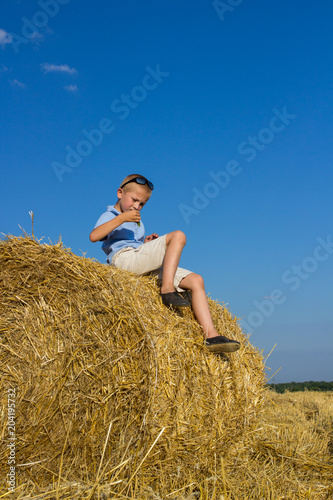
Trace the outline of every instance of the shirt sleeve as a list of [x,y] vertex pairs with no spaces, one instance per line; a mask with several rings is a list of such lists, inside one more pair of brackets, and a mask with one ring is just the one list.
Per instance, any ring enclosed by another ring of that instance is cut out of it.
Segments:
[[103,224],[112,220],[117,216],[111,212],[107,211],[100,216],[96,223],[94,227],[94,229],[98,227]]
[[[94,227],[94,229],[105,223],[110,221],[116,217],[116,215],[108,211],[106,211],[100,216]],[[104,241],[108,239],[108,235],[103,238],[98,241]]]

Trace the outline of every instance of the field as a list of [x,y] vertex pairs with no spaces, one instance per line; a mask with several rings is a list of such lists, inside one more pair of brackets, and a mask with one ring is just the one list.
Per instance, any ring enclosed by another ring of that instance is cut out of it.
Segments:
[[226,499],[315,499],[333,499],[333,392],[314,392],[310,391],[279,394],[269,390],[262,414],[258,430],[248,437],[248,441],[245,446],[244,455],[240,454],[240,462],[237,468],[226,466]]

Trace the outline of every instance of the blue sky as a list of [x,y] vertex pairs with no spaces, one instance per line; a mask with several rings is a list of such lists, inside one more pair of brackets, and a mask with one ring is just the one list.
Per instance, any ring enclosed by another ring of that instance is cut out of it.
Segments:
[[276,381],[333,380],[332,301],[333,241],[332,218],[333,143],[331,137],[333,109],[332,30],[333,4],[326,0],[317,5],[308,0],[269,2],[261,0],[240,0],[184,2],[123,2],[64,0],[2,0],[0,9],[1,161],[1,231],[6,234],[21,235],[20,226],[31,232],[30,210],[34,212],[36,237],[56,242],[59,238],[77,254],[105,261],[99,244],[89,243],[89,233],[106,206],[116,201],[115,192],[121,180],[129,173],[142,173],[156,185],[153,196],[141,214],[148,233],[163,234],[179,228],[188,236],[180,265],[203,275],[209,296],[229,305],[231,312],[242,319],[245,330],[251,332],[251,342],[267,354],[277,344],[267,363]]

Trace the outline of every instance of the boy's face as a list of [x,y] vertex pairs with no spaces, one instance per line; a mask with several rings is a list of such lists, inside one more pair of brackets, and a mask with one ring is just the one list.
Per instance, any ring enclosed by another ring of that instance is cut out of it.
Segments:
[[118,211],[123,212],[130,210],[141,210],[150,198],[151,194],[150,190],[144,186],[137,184],[133,182],[126,186],[127,189],[118,188],[117,192],[118,200],[115,207]]

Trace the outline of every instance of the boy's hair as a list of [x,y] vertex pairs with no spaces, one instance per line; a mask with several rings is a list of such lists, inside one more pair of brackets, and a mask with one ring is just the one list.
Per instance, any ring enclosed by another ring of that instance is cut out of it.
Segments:
[[[145,177],[139,174],[130,174],[124,178],[120,184],[120,186],[121,186],[127,182],[137,177],[139,177],[146,180],[146,181],[149,180]],[[131,189],[131,187],[132,183],[130,183],[128,184],[122,188],[125,193]],[[147,191],[147,192],[151,193],[151,191],[148,186],[147,184],[141,186],[144,187],[145,187]]]

